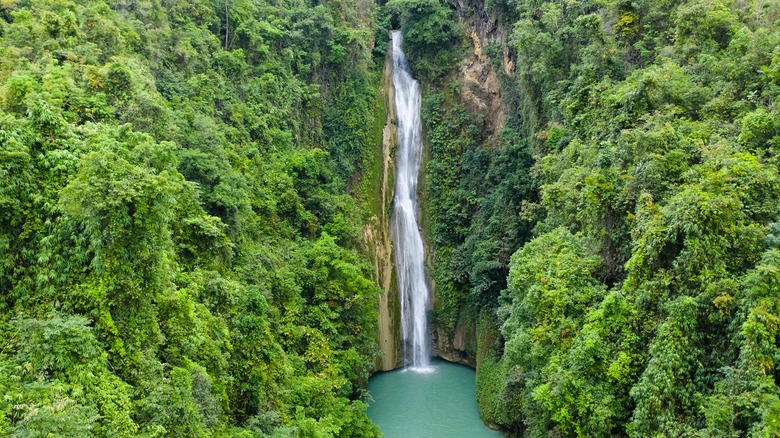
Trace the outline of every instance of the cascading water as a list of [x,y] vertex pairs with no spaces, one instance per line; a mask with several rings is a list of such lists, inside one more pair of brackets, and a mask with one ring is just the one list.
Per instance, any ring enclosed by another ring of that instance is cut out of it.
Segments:
[[420,88],[418,82],[412,78],[408,64],[402,49],[402,37],[399,31],[391,31],[393,61],[393,85],[395,89],[395,101],[397,117],[397,132],[398,142],[394,205],[391,223],[400,300],[402,334],[407,364],[415,371],[430,371],[430,345],[427,324],[427,312],[429,305],[429,293],[426,282],[424,263],[424,248],[417,220],[417,182],[422,153],[420,110],[421,106]]

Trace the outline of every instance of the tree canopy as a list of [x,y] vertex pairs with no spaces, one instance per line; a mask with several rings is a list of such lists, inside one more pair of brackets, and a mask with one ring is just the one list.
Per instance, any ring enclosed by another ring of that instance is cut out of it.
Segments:
[[376,292],[367,264],[357,250],[361,209],[347,182],[360,172],[373,148],[372,123],[377,91],[371,52],[376,6],[363,0],[322,3],[243,1],[183,1],[16,0],[0,2],[0,334],[0,436],[235,436],[362,437],[379,435],[365,414],[363,391],[375,354]]
[[[772,436],[778,433],[778,356],[776,286],[772,286],[780,211],[778,100],[780,96],[778,4],[764,1],[498,1],[458,4],[461,19],[484,24],[495,20],[499,29],[482,39],[482,50],[501,82],[501,99],[506,111],[502,132],[488,135],[492,115],[469,105],[455,69],[442,81],[428,81],[423,115],[431,154],[426,167],[427,208],[437,302],[434,316],[439,326],[451,330],[465,321],[477,326],[478,396],[483,419],[529,436]],[[411,35],[436,20],[401,14]],[[409,41],[423,52],[428,42]]]

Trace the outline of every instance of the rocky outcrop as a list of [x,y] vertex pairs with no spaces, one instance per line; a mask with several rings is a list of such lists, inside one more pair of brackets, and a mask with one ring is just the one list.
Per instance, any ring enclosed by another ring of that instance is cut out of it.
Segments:
[[[499,143],[498,135],[505,122],[508,112],[501,83],[514,73],[515,65],[508,45],[509,31],[499,21],[487,14],[481,1],[467,0],[456,0],[455,6],[460,18],[466,29],[470,48],[459,64],[459,68],[451,79],[458,85],[457,99],[473,113],[481,115],[484,122],[482,128],[485,140],[484,147],[490,147]],[[440,325],[434,327],[432,332],[435,354],[446,360],[464,364],[476,368],[478,364],[476,355],[477,341],[476,316],[463,313],[456,324],[444,326]],[[428,259],[435,264],[435,253]]]
[[390,236],[390,218],[393,196],[393,178],[394,174],[393,153],[396,142],[396,117],[394,103],[394,91],[392,83],[392,48],[389,48],[385,60],[379,92],[384,116],[381,140],[381,168],[376,186],[378,201],[378,207],[370,219],[364,231],[364,241],[374,264],[374,279],[382,289],[378,302],[378,328],[379,336],[378,343],[381,353],[375,364],[376,370],[386,371],[399,367],[402,362],[400,335],[400,319],[398,294],[394,270],[392,242]]
[[[380,91],[384,112],[384,122],[381,144],[382,167],[378,185],[379,209],[371,218],[365,230],[364,241],[374,263],[375,279],[382,289],[378,312],[379,337],[378,341],[381,353],[375,364],[376,370],[388,370],[402,366],[400,322],[400,308],[393,261],[389,224],[393,195],[393,154],[396,144],[396,120],[392,79],[392,53],[389,47],[384,64]],[[453,79],[458,84],[460,101],[471,110],[484,115],[486,146],[497,143],[498,134],[504,123],[508,111],[502,97],[501,79],[514,72],[514,65],[507,47],[509,31],[484,11],[482,3],[471,0],[457,0],[456,7],[468,33],[471,48],[462,61]],[[453,326],[432,328],[434,354],[446,360],[476,367],[476,322],[465,316]],[[502,52],[489,54],[501,57],[500,62],[495,62],[488,53],[488,47],[499,47]],[[429,251],[430,245],[425,244],[430,266],[434,261]],[[430,286],[435,298],[435,283],[430,279]]]
[[[507,41],[510,33],[495,18],[488,16],[484,9],[484,5],[481,1],[458,0],[456,6],[461,20],[466,27],[471,48],[461,63],[456,80],[459,86],[461,102],[474,112],[484,114],[486,123],[484,127],[489,144],[495,141],[497,133],[503,125],[507,112],[506,106],[502,98],[501,75],[508,75],[514,72],[515,66],[511,58]],[[487,54],[489,46],[500,52],[489,55],[502,58],[496,62]],[[494,69],[499,64],[500,70]]]
[[454,328],[450,327],[434,327],[433,333],[434,351],[435,355],[450,362],[459,363],[474,368],[477,366],[476,357],[477,338],[476,333],[476,325],[470,321],[462,318]]

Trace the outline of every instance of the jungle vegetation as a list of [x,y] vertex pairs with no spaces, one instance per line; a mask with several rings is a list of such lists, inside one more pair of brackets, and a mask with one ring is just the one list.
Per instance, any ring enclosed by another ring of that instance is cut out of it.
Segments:
[[[528,436],[770,437],[780,435],[780,173],[780,5],[775,1],[751,0],[624,1],[620,0],[494,0],[457,6],[429,1],[425,14],[405,15],[408,32],[429,31],[417,40],[420,59],[468,48],[468,35],[452,44],[449,27],[439,25],[440,17],[484,13],[507,29],[509,43],[483,46],[500,77],[507,116],[498,140],[487,144],[485,115],[468,108],[461,99],[454,69],[450,74],[430,75],[428,65],[420,65],[428,90],[423,113],[430,153],[426,168],[430,243],[436,256],[432,271],[437,289],[436,323],[451,327],[466,318],[478,325],[478,399],[483,419]],[[515,61],[510,70],[501,61],[505,54]]]
[[[121,436],[372,437],[380,433],[365,415],[365,384],[376,353],[376,288],[361,248],[361,226],[374,203],[362,180],[375,165],[378,75],[389,28],[401,27],[413,69],[424,85],[426,236],[434,258],[430,271],[436,285],[435,325],[450,327],[467,318],[477,325],[477,395],[482,419],[525,436],[780,436],[780,151],[780,5],[772,0],[490,0],[486,1],[392,0],[380,6],[366,0],[300,1],[296,0],[0,0],[0,436]],[[487,141],[488,116],[464,105],[455,77],[470,40],[462,18],[473,13],[496,20],[509,37],[483,46],[500,78],[506,118],[499,134]]]
[[0,8],[0,435],[18,437],[228,436],[277,437],[378,436],[378,430],[365,415],[364,389],[375,353],[377,288],[358,249],[363,200],[353,178],[373,159],[373,111],[377,101],[372,53],[375,5],[363,0],[313,4],[298,1],[122,0],[2,0]]

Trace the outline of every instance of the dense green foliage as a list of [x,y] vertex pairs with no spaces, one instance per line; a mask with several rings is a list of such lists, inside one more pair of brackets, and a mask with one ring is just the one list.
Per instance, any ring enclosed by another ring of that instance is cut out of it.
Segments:
[[423,116],[430,148],[430,158],[426,164],[428,189],[427,200],[436,257],[432,273],[437,283],[437,307],[435,317],[439,322],[452,324],[457,320],[464,305],[470,315],[481,309],[494,307],[500,291],[505,288],[511,254],[530,236],[531,229],[530,216],[518,214],[535,196],[533,182],[530,177],[531,158],[514,127],[507,126],[499,134],[499,144],[484,147],[483,119],[471,113],[454,99],[447,100],[441,92],[428,97],[423,104]]
[[426,81],[438,81],[448,72],[457,61],[463,36],[463,28],[450,4],[441,0],[390,0],[386,6],[388,15],[399,24],[403,34],[404,42],[404,51],[411,65],[415,76]]
[[[376,436],[379,430],[366,418],[363,390],[375,351],[376,292],[357,248],[362,216],[378,207],[359,178],[376,171],[377,75],[373,58],[387,46],[373,42],[395,23],[401,27],[412,68],[426,88],[423,112],[427,147],[423,199],[436,288],[435,323],[446,328],[468,319],[477,329],[478,399],[483,419],[530,436],[780,436],[780,107],[780,7],[773,1],[494,0],[486,3],[427,0],[390,0],[380,15],[370,1],[124,0],[0,0],[0,357],[0,436]],[[494,19],[511,33],[509,46],[483,45],[501,82],[505,122],[500,132],[489,132],[490,116],[466,105],[455,72],[468,40],[460,14],[474,20]]]
[[424,112],[430,155],[426,169],[438,323],[450,326],[467,314],[480,310],[495,328],[480,327],[481,334],[500,329],[500,336],[479,336],[478,397],[484,419],[532,436],[774,436],[780,433],[779,341],[780,297],[778,246],[780,227],[780,108],[780,9],[775,1],[553,1],[519,0],[489,2],[485,11],[512,31],[510,52],[517,68],[505,74],[500,63],[504,47],[483,47],[498,63],[506,104],[511,110],[499,142],[487,143],[479,113],[469,111],[460,102],[458,86],[433,85]]
[[0,336],[0,436],[236,436],[365,437],[379,434],[365,415],[362,394],[375,351],[376,289],[358,252],[360,213],[346,183],[359,175],[373,147],[373,114],[377,95],[370,75],[374,4],[356,0],[324,2],[195,1],[4,0],[0,2]]

